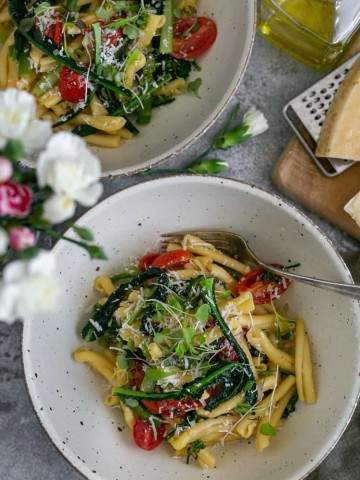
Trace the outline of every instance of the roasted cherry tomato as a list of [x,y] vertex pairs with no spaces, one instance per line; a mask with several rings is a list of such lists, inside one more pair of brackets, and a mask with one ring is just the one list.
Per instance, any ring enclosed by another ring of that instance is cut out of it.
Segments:
[[155,427],[156,429],[156,433],[154,432],[154,428],[149,421],[137,418],[134,425],[133,432],[133,437],[135,442],[137,446],[145,450],[149,451],[154,449],[159,446],[162,442],[164,438],[166,431],[165,425],[161,424]]
[[187,399],[185,400],[161,400],[157,401],[151,400],[143,400],[142,402],[148,411],[153,414],[157,415],[161,415],[165,417],[171,418],[176,417],[182,417],[186,415],[188,411],[194,410],[201,407],[201,402],[197,400],[193,399]]
[[178,249],[180,250],[173,250],[175,251],[166,252],[158,256],[152,263],[151,267],[156,267],[162,269],[171,269],[183,266],[183,265],[189,261],[191,257],[191,253],[185,250]]
[[130,370],[131,376],[131,378],[130,383],[131,387],[135,387],[136,390],[140,390],[142,382],[143,382],[144,376],[145,375],[144,366],[143,362],[136,360],[135,359],[134,364]]
[[152,265],[154,261],[159,255],[159,253],[151,252],[149,253],[148,253],[139,260],[138,266],[140,271],[144,271],[150,268]]
[[86,78],[83,76],[72,70],[67,67],[63,67],[60,74],[59,88],[62,98],[66,101],[73,103],[77,103],[84,100],[86,96]]
[[264,304],[269,303],[274,299],[279,298],[288,288],[290,284],[289,280],[272,274],[263,268],[259,268],[249,272],[237,283],[236,290],[238,294],[242,292],[251,291],[253,298],[255,304]]
[[174,27],[173,56],[178,59],[193,60],[206,52],[215,43],[217,36],[217,28],[216,24],[212,19],[205,17],[194,17],[196,18],[182,19],[177,22]]
[[63,31],[63,24],[58,13],[56,13],[53,17],[50,24],[44,29],[44,32],[45,36],[51,39],[53,43],[55,43],[58,47],[62,43]]

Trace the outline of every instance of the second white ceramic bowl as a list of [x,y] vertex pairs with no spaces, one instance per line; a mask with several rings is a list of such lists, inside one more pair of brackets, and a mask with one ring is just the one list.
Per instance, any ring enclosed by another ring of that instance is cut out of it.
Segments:
[[351,277],[345,265],[324,235],[298,211],[274,196],[241,182],[216,178],[181,176],[143,183],[112,196],[87,213],[78,223],[94,230],[97,241],[105,247],[109,260],[103,263],[93,262],[77,248],[61,240],[54,249],[58,262],[58,276],[61,283],[61,293],[58,311],[51,315],[43,315],[24,325],[23,354],[27,384],[36,411],[44,427],[57,447],[78,470],[91,480],[128,480],[145,478],[149,480],[197,480],[204,478],[215,480],[298,480],[304,478],[331,450],[348,424],[357,402],[360,385],[359,369],[360,353],[360,318],[359,303],[333,293],[298,284],[293,284],[283,299],[291,306],[291,312],[305,318],[312,343],[319,398],[315,406],[299,405],[262,455],[246,442],[229,444],[218,457],[218,468],[204,474],[197,467],[171,457],[171,452],[164,447],[149,453],[135,447],[119,411],[103,406],[102,397],[106,390],[105,382],[85,366],[74,362],[70,354],[82,343],[78,333],[79,324],[85,320],[89,306],[95,299],[92,289],[93,279],[97,274],[117,272],[133,258],[155,248],[161,233],[182,229],[213,228],[238,232],[248,239],[255,251],[267,261],[279,263],[301,262],[301,273],[350,283]]
[[174,103],[160,108],[154,112],[153,119],[148,126],[140,127],[140,135],[117,149],[94,149],[101,159],[104,176],[108,175],[129,174],[142,169],[151,167],[170,158],[182,151],[207,131],[223,111],[237,88],[244,73],[251,53],[256,27],[256,0],[200,0],[200,14],[210,16],[215,19],[218,27],[218,37],[216,42],[209,52],[199,59],[202,71],[193,73],[193,79],[201,77],[203,82],[200,92],[201,100],[190,94],[179,96]]

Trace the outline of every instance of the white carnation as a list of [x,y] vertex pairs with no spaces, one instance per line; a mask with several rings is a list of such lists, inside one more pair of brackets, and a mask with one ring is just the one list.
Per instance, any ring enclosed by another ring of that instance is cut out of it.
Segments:
[[15,89],[8,89],[0,92],[0,148],[6,145],[7,140],[16,139],[22,142],[26,153],[30,154],[39,151],[44,147],[52,132],[50,123],[46,121],[41,121],[36,118],[36,106],[34,97],[27,92]]
[[58,289],[58,284],[54,275],[56,265],[55,258],[51,252],[41,251],[37,256],[30,260],[19,260],[11,262],[4,268],[3,277],[0,283],[0,319],[4,321],[11,322],[18,319],[28,319],[32,314],[44,311],[50,311],[55,308]]
[[45,201],[43,205],[43,218],[52,224],[57,224],[62,223],[68,219],[74,216],[76,207],[75,201],[65,195],[54,194]]
[[243,122],[248,128],[246,133],[252,137],[254,137],[263,133],[268,130],[269,126],[267,120],[262,112],[258,110],[254,107],[251,107],[245,115],[244,114]]
[[[50,199],[49,203],[45,206],[47,219],[57,224],[58,213],[61,218],[60,209],[65,214],[66,209],[70,210],[71,201],[77,201],[82,205],[88,207],[94,205],[102,194],[103,188],[99,180],[101,169],[99,160],[90,150],[82,139],[68,132],[62,132],[54,135],[48,143],[45,150],[40,154],[37,165],[37,176],[40,187],[50,186],[58,197]],[[53,218],[50,212],[54,213]]]

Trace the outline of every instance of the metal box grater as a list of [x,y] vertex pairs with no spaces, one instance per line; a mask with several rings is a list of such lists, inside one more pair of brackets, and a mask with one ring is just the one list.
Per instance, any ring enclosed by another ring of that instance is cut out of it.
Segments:
[[320,158],[315,155],[316,146],[325,117],[331,103],[338,89],[344,78],[360,54],[357,54],[321,80],[292,100],[284,107],[283,112],[284,116],[311,157],[326,176],[332,177],[340,174],[353,165],[353,161],[328,158]]

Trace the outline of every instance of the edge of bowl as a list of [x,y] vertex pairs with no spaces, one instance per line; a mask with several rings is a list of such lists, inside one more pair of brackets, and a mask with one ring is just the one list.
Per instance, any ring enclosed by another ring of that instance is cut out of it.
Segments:
[[[176,175],[168,175],[161,178],[146,180],[137,184],[125,188],[111,195],[81,216],[78,220],[83,219],[105,204],[110,199],[130,189],[135,189],[140,188],[143,184],[164,182],[172,178],[174,179],[181,178],[185,179],[190,178],[205,182],[209,180],[214,183],[221,182],[240,184],[251,189],[259,192],[270,200],[274,199],[279,201],[296,216],[302,219],[312,227],[329,247],[339,262],[346,276],[351,284],[355,284],[352,275],[347,265],[342,257],[336,249],[333,242],[312,219],[287,200],[274,193],[270,192],[263,188],[242,180],[218,176],[182,174]],[[29,331],[29,322],[24,322],[22,333],[22,364],[25,377],[25,382],[26,390],[29,396],[33,410],[47,436],[60,454],[66,461],[70,465],[86,480],[99,479],[100,477],[89,472],[85,473],[81,470],[81,466],[77,466],[64,452],[48,430],[45,423],[35,405],[29,384],[27,367],[24,360],[25,344],[25,338]],[[299,477],[293,476],[290,480],[305,480],[312,472],[318,468],[333,450],[345,432],[354,414],[360,399],[360,382],[358,388],[355,400],[347,419],[341,430],[331,442],[328,448],[315,464],[311,465],[310,469]],[[55,252],[58,249],[60,240],[57,240],[51,251]],[[358,309],[360,315],[360,300],[354,302]],[[69,228],[64,234],[72,234]]]
[[239,66],[234,80],[225,94],[209,117],[200,125],[196,134],[190,136],[179,145],[171,149],[159,156],[149,160],[141,166],[137,166],[126,168],[120,168],[102,173],[101,177],[104,178],[119,176],[127,176],[139,173],[169,161],[182,152],[189,148],[205,134],[214,124],[223,113],[232,99],[240,84],[247,69],[252,53],[256,35],[257,17],[257,13],[256,0],[250,0],[250,12],[253,18],[249,41],[249,48],[244,61]]

